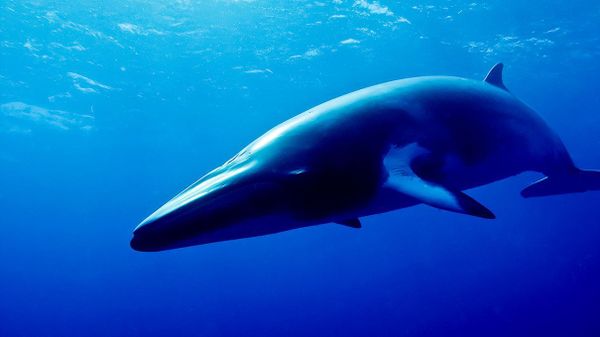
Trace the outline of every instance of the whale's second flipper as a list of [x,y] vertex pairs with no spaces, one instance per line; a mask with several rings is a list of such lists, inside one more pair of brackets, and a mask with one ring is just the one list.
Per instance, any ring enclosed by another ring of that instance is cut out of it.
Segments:
[[533,197],[546,196],[560,194],[573,193],[600,190],[600,171],[594,170],[584,170],[576,169],[568,174],[545,177],[531,184],[521,191],[521,195],[526,198]]
[[415,144],[412,144],[402,148],[395,148],[391,149],[384,159],[384,166],[388,174],[384,187],[389,188],[401,193],[409,196],[421,202],[437,208],[475,216],[488,219],[494,219],[495,215],[487,208],[463,192],[446,187],[434,182],[425,180],[417,175],[411,167],[410,163],[412,159],[426,151]]
[[359,219],[357,218],[351,218],[353,219],[349,219],[341,221],[337,221],[336,223],[349,227],[358,229],[362,228],[362,225]]

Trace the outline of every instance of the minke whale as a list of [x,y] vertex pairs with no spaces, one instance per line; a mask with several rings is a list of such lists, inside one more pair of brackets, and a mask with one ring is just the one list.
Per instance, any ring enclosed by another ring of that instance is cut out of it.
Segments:
[[527,198],[600,189],[600,171],[582,170],[577,168],[559,137],[536,112],[513,95],[502,82],[503,64],[496,64],[483,81],[447,76],[431,76],[402,79],[365,88],[325,102],[275,127],[257,139],[224,164],[210,172],[177,195],[140,223],[134,230],[130,245],[136,251],[158,251],[269,234],[326,223],[336,223],[360,229],[362,217],[421,204],[487,219],[496,218],[490,210],[463,191],[528,171],[538,171],[545,176],[523,189],[521,195]]

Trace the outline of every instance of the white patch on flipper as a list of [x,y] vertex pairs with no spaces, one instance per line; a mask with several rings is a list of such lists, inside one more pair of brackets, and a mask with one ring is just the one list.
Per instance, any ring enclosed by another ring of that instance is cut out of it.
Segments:
[[384,186],[406,195],[410,196],[419,201],[434,207],[447,210],[476,216],[486,218],[494,218],[495,216],[485,207],[467,195],[460,191],[453,191],[441,185],[424,180],[415,174],[410,165],[417,156],[426,154],[430,152],[417,144],[413,143],[401,148],[392,147],[384,159],[384,166],[389,174]]

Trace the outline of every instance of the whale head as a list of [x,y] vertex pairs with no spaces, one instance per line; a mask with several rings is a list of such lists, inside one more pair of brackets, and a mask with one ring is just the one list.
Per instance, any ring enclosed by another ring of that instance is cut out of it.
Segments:
[[277,178],[274,174],[260,169],[257,160],[233,160],[212,171],[174,197],[140,223],[135,229],[130,244],[132,248],[138,251],[159,251],[218,241],[222,241],[276,232],[280,223],[290,224],[290,218],[286,208],[287,203],[282,192],[282,180]]

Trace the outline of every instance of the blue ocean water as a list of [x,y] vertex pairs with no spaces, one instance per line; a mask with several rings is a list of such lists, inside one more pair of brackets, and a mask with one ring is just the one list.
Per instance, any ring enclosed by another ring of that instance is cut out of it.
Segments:
[[482,78],[494,62],[505,62],[505,85],[542,115],[565,142],[579,167],[600,169],[600,37],[600,4],[596,1],[404,1],[374,0],[292,1],[273,0],[83,1],[0,1],[0,336],[561,336],[600,336],[600,192],[523,200],[518,192],[539,175],[528,173],[473,190],[469,193],[493,210],[499,219],[488,221],[421,206],[365,218],[360,231],[330,224],[261,237],[156,253],[137,253],[128,246],[132,230],[141,220],[190,183],[222,163],[267,129],[321,102],[366,86],[403,77],[437,74]]

